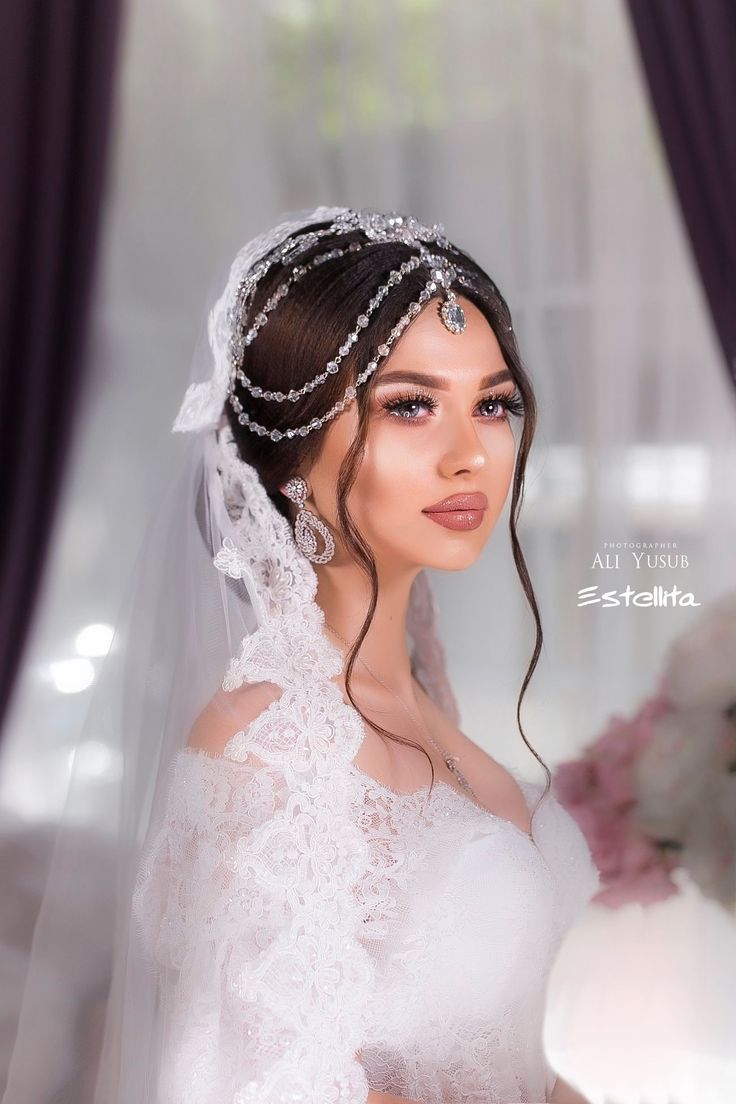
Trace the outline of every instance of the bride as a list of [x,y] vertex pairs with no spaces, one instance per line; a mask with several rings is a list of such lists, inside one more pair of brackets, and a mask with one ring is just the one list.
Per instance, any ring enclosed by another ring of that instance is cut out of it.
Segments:
[[[162,724],[150,725],[127,806],[137,841],[128,870],[128,927],[117,926],[92,1100],[156,1104],[406,1104],[509,1104],[583,1101],[549,1067],[542,1049],[545,984],[565,932],[600,885],[585,840],[548,786],[533,785],[466,737],[447,677],[425,567],[458,572],[475,564],[512,491],[510,527],[515,564],[537,626],[537,644],[522,687],[522,697],[542,646],[539,614],[515,528],[535,419],[534,391],[520,359],[507,304],[489,276],[442,232],[409,216],[319,207],[287,219],[243,247],[208,321],[209,377],[191,383],[173,428],[194,444],[180,499],[194,538],[167,544],[166,561],[179,577],[178,629],[167,628],[171,698],[156,684]],[[23,1056],[11,1070],[7,1104],[22,1099]],[[153,588],[145,612],[160,632]]]

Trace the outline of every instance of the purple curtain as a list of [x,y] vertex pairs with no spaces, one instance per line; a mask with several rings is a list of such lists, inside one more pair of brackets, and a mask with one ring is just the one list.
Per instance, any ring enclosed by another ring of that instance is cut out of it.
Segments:
[[628,7],[651,96],[695,258],[730,375],[736,384],[736,0],[628,0]]
[[103,189],[120,19],[120,0],[12,0],[0,7],[0,398],[0,726],[5,715],[20,664],[40,585],[84,373],[84,342]]

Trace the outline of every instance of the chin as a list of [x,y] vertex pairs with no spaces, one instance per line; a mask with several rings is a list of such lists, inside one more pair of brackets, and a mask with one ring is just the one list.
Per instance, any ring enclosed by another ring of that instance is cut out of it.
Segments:
[[479,539],[477,533],[453,533],[454,540],[450,542],[437,542],[431,550],[433,555],[428,557],[426,544],[423,549],[422,566],[445,571],[461,571],[472,566],[479,559],[488,538]]
[[480,554],[479,548],[471,554],[459,555],[442,558],[438,557],[436,561],[427,562],[424,566],[439,570],[454,572],[462,571],[474,565]]
[[426,531],[402,532],[403,540],[400,546],[385,539],[388,534],[382,533],[383,540],[379,539],[378,534],[370,533],[367,538],[379,564],[391,565],[395,568],[413,566],[418,569],[428,568],[445,571],[461,571],[472,566],[481,555],[492,533],[494,526],[480,528],[475,530],[451,530],[436,526],[436,532],[428,536]]

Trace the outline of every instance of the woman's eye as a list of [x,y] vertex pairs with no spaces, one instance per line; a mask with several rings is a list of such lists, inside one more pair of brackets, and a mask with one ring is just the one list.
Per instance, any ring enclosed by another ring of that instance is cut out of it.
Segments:
[[407,420],[414,420],[425,404],[417,400],[409,400],[393,404],[389,409],[398,416]]
[[495,420],[505,418],[507,415],[507,409],[502,399],[497,398],[483,400],[483,401],[480,405],[484,407],[496,408],[488,416],[491,420]]
[[413,394],[384,400],[381,404],[382,408],[390,415],[406,420],[418,420],[424,409],[433,410],[437,407],[437,402],[432,396],[425,394]]

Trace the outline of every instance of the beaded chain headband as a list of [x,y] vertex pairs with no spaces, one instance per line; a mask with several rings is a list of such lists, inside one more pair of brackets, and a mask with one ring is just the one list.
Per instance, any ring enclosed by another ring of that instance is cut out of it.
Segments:
[[[247,271],[237,288],[229,318],[232,334],[228,350],[232,367],[227,397],[238,416],[238,422],[259,435],[268,435],[273,441],[307,435],[341,412],[357,393],[357,388],[376,371],[382,358],[388,357],[392,344],[438,289],[444,298],[439,314],[445,327],[454,334],[462,333],[466,325],[465,314],[451,287],[453,283],[471,284],[466,274],[442,255],[428,249],[427,242],[458,253],[445,236],[442,225],[425,226],[412,216],[363,210],[345,209],[333,219],[329,227],[307,232],[295,239],[290,236]],[[266,324],[272,311],[307,272],[347,253],[356,253],[367,246],[384,242],[401,242],[417,251],[390,273],[374,294],[336,354],[327,363],[324,369],[301,387],[284,392],[267,390],[253,384],[242,368],[243,354]],[[326,413],[303,425],[271,430],[252,419],[235,393],[237,381],[249,393],[268,402],[294,402],[326,381],[331,374],[335,374],[380,304],[407,275],[421,267],[429,270],[429,277],[418,297],[408,308],[352,385],[346,387],[344,394]],[[353,241],[346,248],[334,247],[314,257],[305,265],[296,264],[253,320],[246,322],[255,291],[264,275],[277,263],[287,264],[296,260],[326,236],[337,236],[362,230],[368,242]]]

